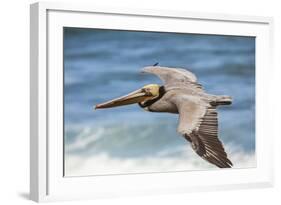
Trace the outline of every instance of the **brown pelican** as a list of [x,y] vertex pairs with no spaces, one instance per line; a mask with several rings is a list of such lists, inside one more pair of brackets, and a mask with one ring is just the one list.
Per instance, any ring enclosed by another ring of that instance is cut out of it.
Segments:
[[155,84],[146,85],[140,89],[128,94],[128,95],[100,104],[96,105],[95,109],[107,108],[131,104],[138,103],[141,108],[151,112],[166,112],[179,114],[179,121],[177,131],[184,136],[185,139],[190,142],[193,149],[198,155],[207,161],[221,168],[229,168],[232,166],[232,162],[228,159],[227,155],[221,142],[218,138],[218,123],[216,107],[219,105],[229,105],[232,101],[231,97],[227,96],[223,96],[211,95],[204,92],[203,87],[198,83],[195,75],[190,71],[180,68],[161,67],[156,65],[143,68],[143,72],[157,75],[164,83],[162,86]]

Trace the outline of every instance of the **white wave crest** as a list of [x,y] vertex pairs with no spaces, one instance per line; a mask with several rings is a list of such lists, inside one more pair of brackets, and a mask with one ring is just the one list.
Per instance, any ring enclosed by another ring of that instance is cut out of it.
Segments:
[[[115,158],[105,153],[103,153],[96,155],[90,156],[70,154],[66,156],[65,161],[65,176],[78,176],[99,175],[122,174],[144,173],[159,172],[189,171],[200,170],[216,169],[216,167],[210,164],[202,159],[194,153],[191,149],[187,149],[183,145],[181,153],[178,157],[166,155],[165,153],[159,153],[154,156],[149,157],[135,158]],[[228,155],[234,165],[233,168],[246,168],[255,167],[256,165],[255,153],[248,153],[244,151],[233,145],[227,145],[226,149],[229,153]]]

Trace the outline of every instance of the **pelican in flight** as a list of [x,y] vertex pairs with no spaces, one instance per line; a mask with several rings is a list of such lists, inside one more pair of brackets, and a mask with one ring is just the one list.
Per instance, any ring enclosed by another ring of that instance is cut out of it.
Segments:
[[220,168],[231,168],[233,163],[229,160],[222,144],[218,137],[218,121],[216,107],[220,105],[230,105],[233,99],[229,96],[220,96],[208,94],[204,91],[202,86],[198,83],[195,75],[190,71],[180,68],[161,67],[157,65],[144,67],[142,72],[156,75],[163,81],[164,85],[152,84],[146,85],[140,89],[137,90],[126,95],[95,106],[95,109],[101,109],[138,103],[141,108],[151,112],[163,112],[179,114],[179,119],[177,131],[182,134],[185,139],[190,142],[193,150],[202,158]]

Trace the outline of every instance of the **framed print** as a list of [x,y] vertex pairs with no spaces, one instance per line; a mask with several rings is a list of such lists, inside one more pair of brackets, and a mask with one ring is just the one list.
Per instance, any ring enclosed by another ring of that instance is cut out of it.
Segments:
[[31,162],[30,183],[30,198],[36,201],[68,200],[73,199],[183,192],[272,186],[273,181],[272,142],[270,123],[270,115],[267,111],[270,85],[269,80],[271,69],[272,19],[268,17],[241,16],[186,12],[99,8],[92,5],[45,3],[31,4],[31,121],[30,158]]

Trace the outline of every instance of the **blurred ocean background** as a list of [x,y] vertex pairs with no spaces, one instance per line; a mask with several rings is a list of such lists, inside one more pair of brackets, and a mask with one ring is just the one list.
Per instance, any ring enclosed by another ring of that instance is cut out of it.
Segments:
[[219,118],[219,135],[235,168],[256,167],[255,152],[255,38],[251,37],[165,33],[149,32],[140,32],[109,30],[74,28],[64,28],[64,142],[65,176],[74,176],[139,173],[215,169],[217,168],[202,159],[193,152],[189,143],[176,132],[177,124],[177,115],[165,113],[150,113],[143,110],[137,105],[133,105],[94,111],[94,105],[131,92],[147,84],[161,82],[156,76],[139,73],[142,67],[155,64],[157,61],[162,66],[180,67],[188,69],[196,74],[199,81],[208,93],[220,95],[229,95],[233,97],[233,105],[218,108]]

